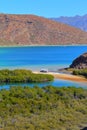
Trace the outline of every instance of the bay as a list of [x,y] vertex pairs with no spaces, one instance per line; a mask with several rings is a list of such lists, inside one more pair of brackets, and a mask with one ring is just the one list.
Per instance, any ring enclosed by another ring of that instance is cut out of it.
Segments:
[[87,51],[87,46],[32,46],[30,47],[1,47],[0,50],[0,68],[26,68],[34,70],[44,68],[52,69],[57,68],[55,69],[65,67],[69,66],[76,57],[83,53]]
[[[37,71],[37,70],[40,71],[40,69],[45,68],[49,70],[50,71],[56,71],[60,68],[68,67],[71,64],[74,59],[83,53],[87,51],[87,46],[32,46],[28,47],[0,47],[0,69],[16,69],[20,68],[25,69],[29,69]],[[87,87],[87,85],[83,83],[74,82],[62,80],[55,80],[54,82],[38,84],[27,84],[31,86],[38,85],[40,85],[40,87],[46,85],[62,86],[68,86]],[[11,85],[3,85],[4,88],[4,86],[7,87]],[[2,85],[1,86],[2,88]]]

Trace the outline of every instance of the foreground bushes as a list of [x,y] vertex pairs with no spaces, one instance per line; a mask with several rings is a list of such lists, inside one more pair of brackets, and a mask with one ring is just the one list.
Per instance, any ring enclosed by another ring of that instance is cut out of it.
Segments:
[[67,88],[58,88],[50,86],[41,88],[37,87],[29,88],[31,87],[23,87],[17,86],[19,87],[12,87],[8,90],[3,90],[5,89],[0,90],[0,126],[1,130],[13,130],[17,129],[22,130],[66,130],[79,130],[87,124],[87,90],[84,90],[80,88],[69,87]]
[[6,70],[0,70],[0,83],[12,83],[25,82],[25,83],[32,82],[42,82],[51,81],[55,78],[51,75],[45,74],[35,74],[31,72],[33,71],[28,70],[24,70],[20,69],[12,70],[4,69]]

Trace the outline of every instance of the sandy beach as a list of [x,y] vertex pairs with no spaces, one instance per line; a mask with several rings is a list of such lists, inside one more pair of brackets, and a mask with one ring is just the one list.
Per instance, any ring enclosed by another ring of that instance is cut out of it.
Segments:
[[70,74],[66,74],[60,73],[50,72],[44,73],[36,71],[37,72],[32,72],[35,73],[48,74],[50,74],[54,76],[54,78],[58,79],[62,79],[67,80],[78,82],[87,82],[87,79],[83,77],[79,76],[72,75]]
[[46,45],[42,44],[42,45],[37,44],[25,45],[20,45],[14,44],[16,45],[0,45],[0,48],[10,48],[14,47],[12,48],[17,47],[48,47],[52,46],[57,47],[57,46],[60,47],[64,46],[62,47],[73,46],[87,46],[87,44],[81,44],[83,45],[79,44],[69,44],[71,45],[67,44],[60,44],[62,45],[58,44],[56,45],[50,44],[52,45]]

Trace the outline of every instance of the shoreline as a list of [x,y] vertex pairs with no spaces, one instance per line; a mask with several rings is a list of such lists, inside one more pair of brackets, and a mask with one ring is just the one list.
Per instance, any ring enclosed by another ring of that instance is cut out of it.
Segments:
[[79,76],[72,75],[66,74],[52,74],[54,77],[55,78],[67,80],[72,81],[79,82],[83,82],[87,83],[87,79],[83,77]]
[[5,48],[3,47],[7,48],[10,47],[8,48],[13,47],[52,47],[50,46],[54,47],[58,47],[57,46],[61,47],[62,45],[62,47],[73,46],[87,46],[87,44],[67,44],[55,45],[41,45],[35,44],[37,45],[0,45],[0,48]]
[[42,74],[49,74],[53,76],[54,76],[55,79],[60,79],[72,81],[78,82],[82,82],[87,83],[87,79],[85,77],[77,76],[69,74],[63,74],[59,73],[51,72],[44,73],[36,71],[37,72],[33,72],[33,73]]

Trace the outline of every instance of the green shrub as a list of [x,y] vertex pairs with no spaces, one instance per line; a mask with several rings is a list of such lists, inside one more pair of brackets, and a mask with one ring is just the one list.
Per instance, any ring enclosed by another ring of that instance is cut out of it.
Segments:
[[22,82],[26,83],[31,82],[44,82],[51,81],[55,78],[51,75],[45,74],[35,74],[33,73],[29,70],[24,70],[20,69],[12,70],[4,69],[6,70],[0,70],[0,83],[17,83]]
[[75,75],[81,75],[87,78],[87,69],[81,69],[79,70],[74,70],[73,73]]
[[81,88],[76,88],[72,87],[64,88],[66,87],[61,88],[49,86],[41,88],[37,87],[35,87],[31,88],[27,86],[25,87],[18,86],[14,87],[10,87],[9,91],[4,89],[0,90],[0,126],[2,130],[8,129],[8,130],[12,129],[13,130],[17,129],[26,130],[26,129],[31,130],[74,130],[78,130],[87,123],[87,90],[85,90]]

